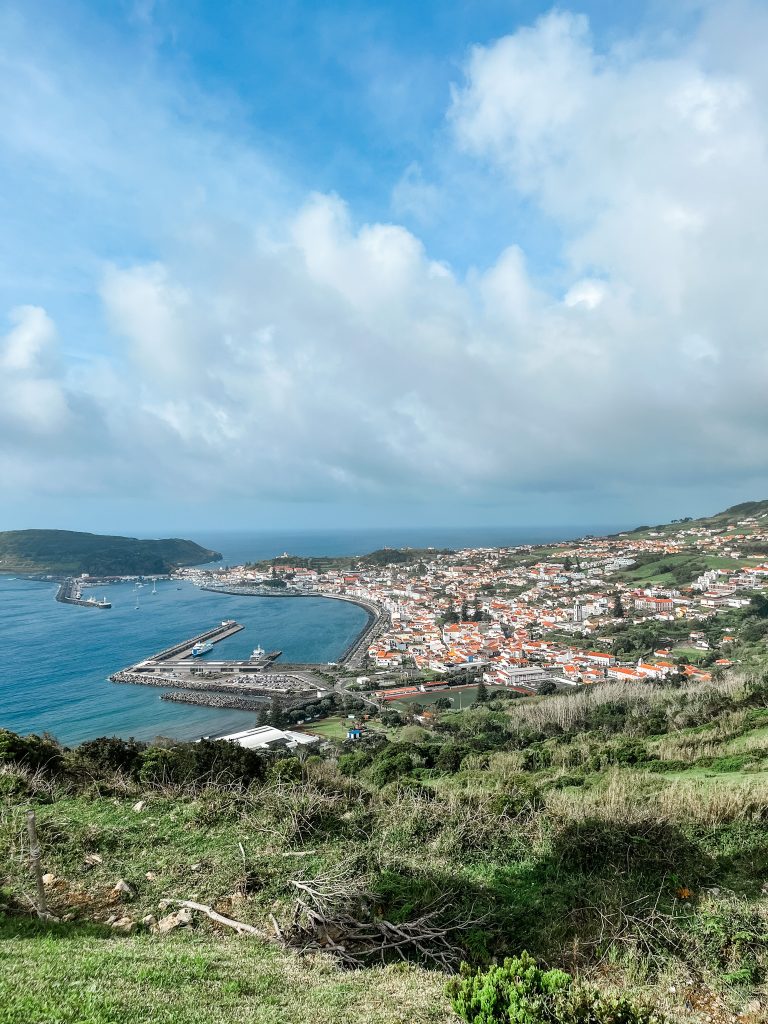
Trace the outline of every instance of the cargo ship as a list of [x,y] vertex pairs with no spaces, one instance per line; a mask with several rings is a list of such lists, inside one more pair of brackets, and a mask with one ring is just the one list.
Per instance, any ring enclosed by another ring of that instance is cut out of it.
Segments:
[[210,641],[206,641],[195,644],[192,649],[191,653],[193,657],[198,657],[206,654],[213,650],[214,646]]

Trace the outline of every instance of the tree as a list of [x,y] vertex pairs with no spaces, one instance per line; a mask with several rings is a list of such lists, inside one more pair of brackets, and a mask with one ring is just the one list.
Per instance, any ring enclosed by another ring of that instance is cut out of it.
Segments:
[[461,608],[461,621],[466,622],[469,618],[469,606],[466,599],[462,601]]
[[482,679],[478,684],[475,702],[479,704],[486,703],[489,699],[489,692],[485,683]]
[[450,698],[446,697],[439,697],[434,703],[433,707],[437,710],[449,710],[451,706],[451,702]]
[[617,593],[614,598],[613,607],[613,616],[616,618],[622,618],[625,616],[625,612],[620,593]]
[[555,693],[557,689],[556,684],[550,680],[546,680],[538,684],[536,690],[539,695],[549,695]]

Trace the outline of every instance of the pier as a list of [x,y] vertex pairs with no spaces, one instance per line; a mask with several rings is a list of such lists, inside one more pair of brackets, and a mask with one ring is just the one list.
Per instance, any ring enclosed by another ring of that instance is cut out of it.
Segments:
[[56,599],[58,602],[82,607],[107,609],[111,607],[111,603],[105,600],[99,601],[92,597],[85,599],[82,598],[80,588],[76,580],[70,577],[60,583],[56,595]]
[[217,643],[242,630],[245,627],[234,620],[223,620],[219,625],[189,640],[184,641],[163,650],[139,663],[143,667],[151,666],[157,664],[170,661],[180,661],[192,656],[192,650],[197,644],[206,642]]

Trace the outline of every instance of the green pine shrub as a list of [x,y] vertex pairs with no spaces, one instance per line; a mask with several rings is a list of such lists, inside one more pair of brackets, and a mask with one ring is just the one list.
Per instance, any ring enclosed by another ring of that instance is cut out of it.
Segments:
[[633,1004],[624,997],[604,994],[589,986],[575,982],[569,974],[559,969],[542,969],[525,950],[519,957],[505,959],[503,964],[474,970],[463,964],[460,975],[448,984],[448,993],[455,1011],[469,1024],[661,1024],[661,1017],[653,1011]]

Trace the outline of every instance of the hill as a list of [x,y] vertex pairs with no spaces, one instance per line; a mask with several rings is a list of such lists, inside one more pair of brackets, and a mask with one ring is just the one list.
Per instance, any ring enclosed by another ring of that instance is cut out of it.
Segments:
[[176,568],[197,565],[221,559],[222,555],[183,538],[150,540],[59,530],[23,530],[0,532],[0,571],[19,573],[47,573],[59,575],[76,575],[87,573],[96,576],[141,575],[166,573]]
[[686,517],[654,526],[639,526],[630,535],[643,534],[650,532],[675,533],[682,529],[706,529],[726,534],[730,533],[747,536],[752,533],[768,529],[768,499],[740,503],[710,516],[696,518]]
[[[527,949],[542,965],[563,967],[603,993],[602,1010],[566,1016],[521,1014],[514,1020],[577,1024],[636,1024],[650,1017],[616,1010],[615,993],[657,1008],[673,1021],[754,1024],[765,1019],[768,925],[764,888],[768,862],[768,682],[758,677],[682,686],[607,684],[572,694],[513,700],[507,694],[462,712],[446,712],[426,728],[388,723],[386,732],[369,727],[364,741],[336,743],[309,757],[248,751],[223,742],[146,744],[100,739],[68,751],[50,740],[0,733],[0,1020],[5,1024],[49,1020],[71,1024],[145,1024],[163,1005],[172,1024],[249,1020],[265,1024],[450,1022],[477,1020],[497,1024],[513,1019],[490,1007],[487,1017],[455,1016],[445,988],[462,958],[479,969]],[[25,808],[36,809],[48,905],[58,922],[36,922],[24,833]],[[177,910],[185,899],[249,926],[255,934],[239,936],[194,909],[168,934],[158,933],[157,920]]]

